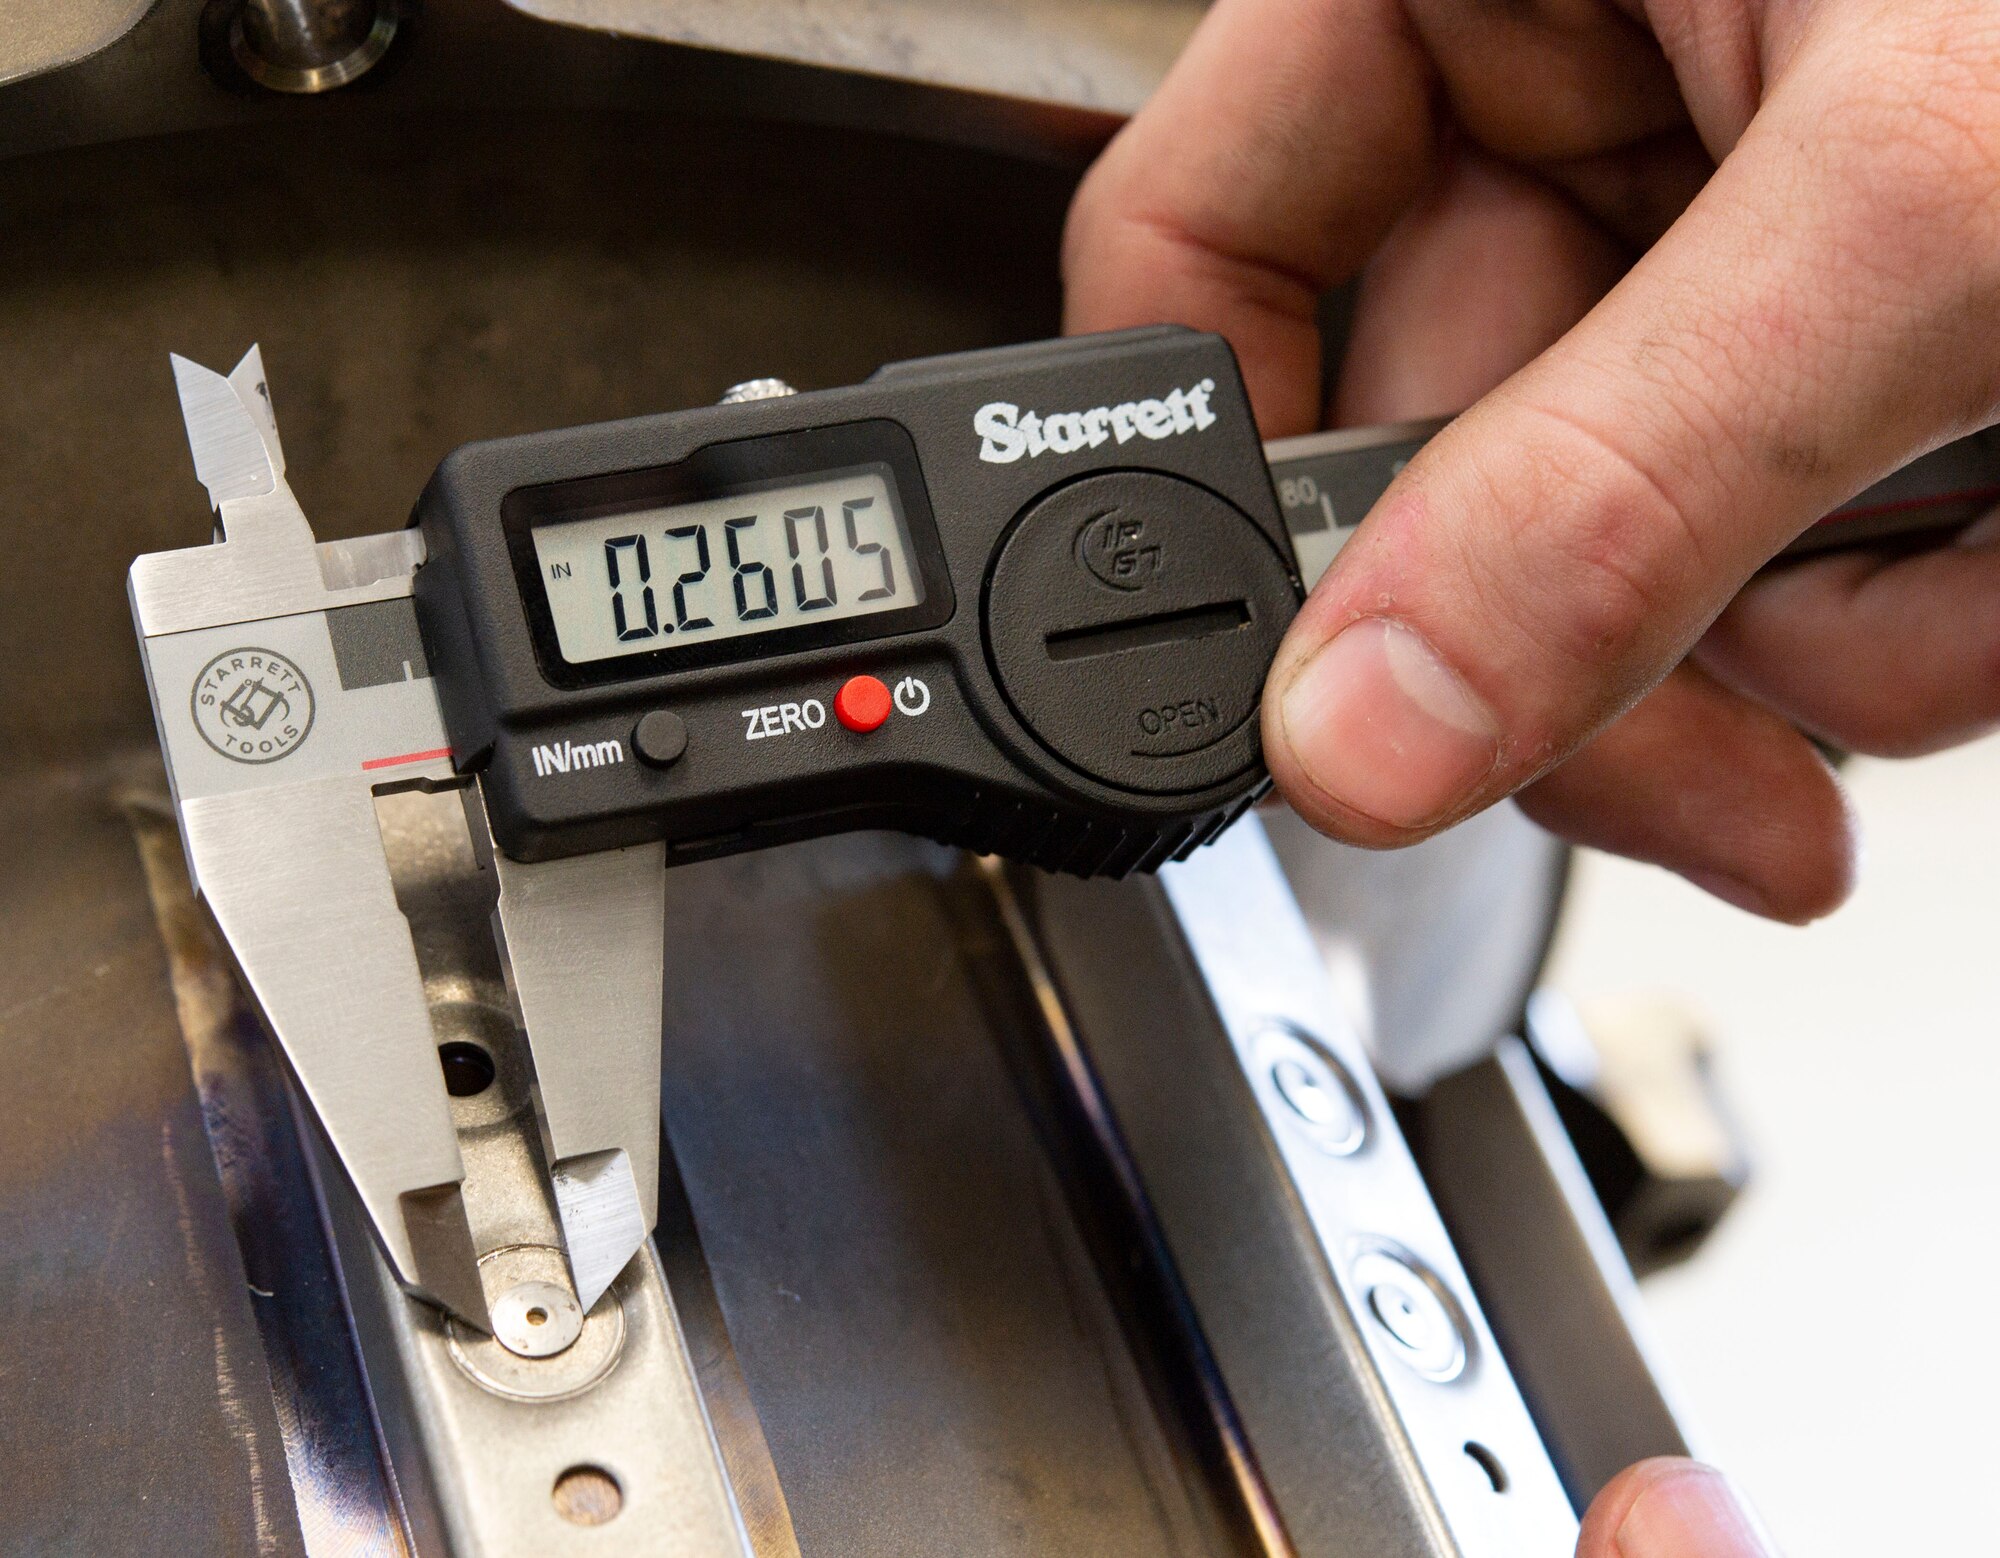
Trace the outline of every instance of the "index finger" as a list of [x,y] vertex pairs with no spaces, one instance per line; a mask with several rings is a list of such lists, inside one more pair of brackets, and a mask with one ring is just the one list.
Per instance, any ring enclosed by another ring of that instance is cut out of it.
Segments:
[[1221,333],[1235,346],[1262,432],[1270,437],[1317,427],[1321,408],[1318,298],[1359,268],[1423,185],[1433,156],[1432,77],[1398,0],[1218,0],[1153,98],[1107,149],[1079,189],[1064,239],[1065,327],[1074,333],[1172,321]]

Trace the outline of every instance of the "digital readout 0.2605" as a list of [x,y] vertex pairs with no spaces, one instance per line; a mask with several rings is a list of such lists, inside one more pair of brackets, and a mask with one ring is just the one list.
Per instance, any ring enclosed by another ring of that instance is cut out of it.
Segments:
[[704,643],[915,606],[924,590],[889,467],[875,463],[688,503],[540,524],[531,531],[536,558],[561,656],[572,665],[692,643]]

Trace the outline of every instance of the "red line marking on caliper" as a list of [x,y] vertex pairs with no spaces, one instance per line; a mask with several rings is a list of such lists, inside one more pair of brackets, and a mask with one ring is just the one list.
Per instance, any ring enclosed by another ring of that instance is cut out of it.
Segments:
[[451,748],[443,748],[374,759],[364,761],[361,765],[362,770],[366,771],[424,761],[450,758]]
[[1828,523],[1876,518],[1898,513],[1957,504],[1987,503],[2000,498],[2000,486],[1988,486],[1896,501],[1834,510],[1816,523]]

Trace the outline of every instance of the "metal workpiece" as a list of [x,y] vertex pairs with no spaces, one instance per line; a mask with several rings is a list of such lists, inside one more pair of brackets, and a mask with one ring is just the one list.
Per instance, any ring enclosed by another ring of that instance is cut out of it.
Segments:
[[[664,963],[665,866],[663,845],[649,844],[537,864],[517,863],[491,847],[489,836],[482,851],[497,880],[497,923],[534,1061],[539,1115],[577,1301],[587,1312],[641,1245],[657,1220],[661,1010]],[[466,806],[469,826],[485,828],[484,808]]]
[[[1370,1069],[1361,1002],[1340,1000],[1268,843],[1254,822],[1163,874],[1162,885],[1325,1257],[1328,1271],[1359,1328],[1453,1541],[1465,1555],[1555,1549],[1574,1537],[1574,1518],[1437,1212]],[[1358,1115],[1370,1140],[1355,1141],[1347,1113]]]
[[262,1346],[228,1360],[238,1416],[247,1427],[275,1406],[260,1482],[249,1484],[263,1527],[258,1550],[337,1558],[350,1554],[485,1558],[615,1551],[692,1558],[745,1558],[749,1552],[670,1298],[651,1254],[633,1262],[585,1317],[569,1289],[555,1207],[547,1192],[528,1058],[512,1018],[489,920],[491,884],[479,870],[456,796],[410,792],[383,798],[379,823],[400,909],[408,916],[441,1051],[475,1052],[484,1065],[459,1067],[450,1110],[468,1172],[466,1203],[496,1333],[489,1336],[408,1297],[371,1236],[366,1215],[289,1089],[189,889],[167,809],[140,796],[126,802],[168,957],[174,995]]
[[1509,1038],[1492,1055],[1441,1081],[1408,1107],[1412,1146],[1571,1499],[1581,1508],[1622,1469],[1646,1457],[1699,1453],[1663,1379],[1630,1269],[1526,1044]]
[[[168,953],[186,942],[180,920],[167,950],[147,890],[151,873],[115,798],[135,784],[155,792],[156,857],[184,881],[179,843],[152,758],[134,748],[85,767],[19,764],[0,774],[0,808],[10,832],[0,863],[0,1055],[23,1082],[0,1132],[0,1290],[9,1324],[0,1432],[0,1549],[10,1554],[212,1554],[219,1558],[306,1558],[297,1523],[319,1499],[292,1499],[277,1360],[269,1361],[259,1332],[278,1265],[241,1252],[234,1231],[253,1219],[267,1229],[299,1204],[225,1195],[205,1123],[223,1122],[243,1157],[261,1145],[234,1093],[217,1109],[209,1082],[230,1063],[207,1048],[192,1072],[181,1030],[190,1018],[231,1050],[271,1057],[262,1032],[235,1032],[234,977],[222,958],[210,964],[206,996],[183,988]],[[332,1304],[323,1304],[343,1358],[349,1348]],[[358,1495],[359,1479],[319,1493]],[[329,1427],[324,1416],[306,1413],[307,1432]]]
[[[1125,1331],[1185,1458],[1205,1473],[1200,1511],[1221,1550],[1290,1558],[1296,1551],[1182,1281],[1157,1214],[1034,929],[1023,872],[989,856],[961,875],[978,882],[977,909],[966,913],[966,945],[985,987],[996,1033],[1095,1255],[1099,1276],[1116,1301]],[[997,922],[998,935],[985,933],[980,911]]]
[[[765,1558],[797,1550],[822,1558],[926,1558],[944,1552],[994,1558],[1208,1558],[1264,1551],[1227,1538],[1203,1512],[1215,1484],[1182,1446],[1175,1407],[1163,1404],[1051,1151],[1048,1120],[1028,1105],[1006,1033],[989,1013],[976,949],[960,917],[962,857],[910,837],[840,836],[670,871],[663,1103],[673,1160],[658,1238],[714,1415]],[[998,938],[989,908],[979,937]]]
[[1559,1552],[1575,1539],[1575,1516],[1371,1070],[1363,1044],[1366,1004],[1341,995],[1254,820],[1149,884],[1113,892],[1059,880],[1023,882],[1035,932],[1131,1160],[1293,1549],[1302,1554]]

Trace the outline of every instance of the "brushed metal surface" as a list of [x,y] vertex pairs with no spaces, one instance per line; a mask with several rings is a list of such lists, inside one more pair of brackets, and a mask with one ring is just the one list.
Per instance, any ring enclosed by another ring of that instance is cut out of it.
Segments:
[[[1365,1002],[1341,998],[1257,819],[1252,816],[1188,859],[1163,869],[1160,880],[1269,1129],[1270,1139],[1319,1243],[1332,1301],[1345,1305],[1354,1325],[1332,1327],[1328,1337],[1361,1341],[1445,1533],[1439,1548],[1478,1558],[1524,1552],[1559,1552],[1575,1542],[1576,1518],[1374,1073],[1364,1038],[1369,1019]],[[1279,1025],[1307,1037],[1337,1062],[1369,1118],[1368,1138],[1357,1151],[1330,1154],[1295,1115],[1275,1084],[1265,1033]],[[1438,1337],[1412,1342],[1378,1295],[1394,1291],[1400,1273],[1425,1314],[1427,1331],[1453,1322],[1459,1350],[1434,1351]],[[1505,1489],[1496,1489],[1469,1454],[1477,1443],[1504,1469]],[[1323,1323],[1310,1313],[1290,1317],[1301,1328]]]
[[355,1350],[337,1265],[327,1245],[324,1215],[306,1149],[300,1140],[301,1106],[213,922],[194,898],[175,816],[157,776],[128,786],[120,800],[144,869],[220,1189],[243,1265],[243,1288],[255,1318],[302,1543],[309,1558],[407,1558],[411,1551],[395,1477],[379,1440],[368,1389]]
[[667,981],[663,1108],[690,1220],[801,1551],[819,1558],[927,1558],[942,1553],[1021,1558],[1068,1552],[1102,1558],[1210,1558],[1218,1552],[1197,1514],[1199,1472],[1179,1458],[1029,1110],[989,1020],[947,899],[958,858],[918,840],[864,833],[679,868],[668,874],[668,932],[676,973]]
[[538,1081],[540,1117],[577,1298],[586,1312],[644,1241],[658,1216],[661,1014],[664,975],[665,847],[658,843],[535,864],[515,863],[485,843],[498,888],[497,918]]
[[236,1243],[177,1016],[176,999],[140,860],[115,796],[130,781],[159,789],[158,763],[137,749],[86,769],[47,763],[0,768],[0,808],[10,836],[0,855],[0,1064],[21,1081],[0,1131],[0,1304],[25,1345],[10,1341],[0,1367],[0,1551],[11,1555],[174,1553],[232,1558],[304,1558],[247,1270]]

